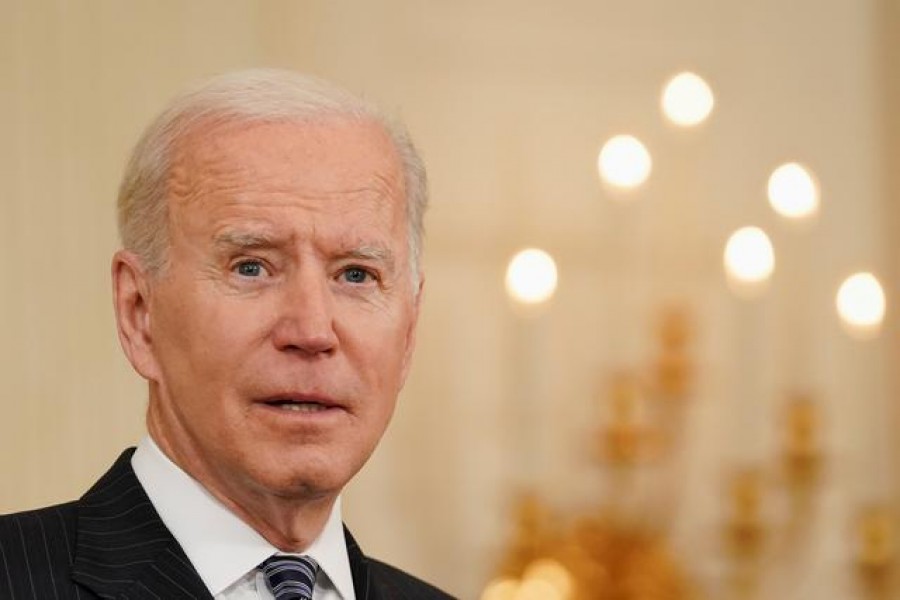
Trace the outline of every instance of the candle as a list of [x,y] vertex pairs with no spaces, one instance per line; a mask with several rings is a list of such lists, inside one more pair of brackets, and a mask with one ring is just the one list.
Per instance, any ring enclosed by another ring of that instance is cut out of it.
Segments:
[[767,197],[772,208],[794,231],[795,235],[788,236],[785,241],[783,268],[787,269],[783,278],[786,283],[781,289],[780,299],[787,313],[784,330],[787,354],[786,366],[787,370],[786,379],[792,393],[808,393],[813,386],[812,351],[818,346],[810,339],[816,329],[811,326],[810,289],[809,269],[813,261],[808,233],[818,214],[820,203],[819,186],[812,172],[805,166],[796,162],[788,162],[774,169],[768,180]]
[[879,336],[886,309],[886,301],[881,284],[871,272],[860,272],[848,277],[840,287],[836,297],[836,308],[844,329],[855,342],[852,353],[853,365],[853,386],[847,391],[854,396],[849,399],[859,407],[854,412],[858,417],[855,427],[857,436],[855,464],[859,478],[858,486],[864,502],[885,501],[891,490],[888,432],[892,418],[887,390],[886,346]]
[[528,248],[517,253],[510,261],[506,271],[505,282],[507,293],[518,316],[513,339],[513,360],[511,378],[513,385],[513,405],[518,419],[514,427],[517,442],[511,471],[514,475],[520,488],[526,489],[543,486],[544,468],[547,459],[546,444],[546,431],[542,409],[547,404],[542,397],[547,388],[542,367],[544,360],[542,355],[547,346],[548,324],[543,313],[557,288],[557,271],[555,262],[549,254],[540,249]]
[[765,295],[768,282],[774,270],[775,260],[773,247],[764,231],[756,227],[744,227],[732,234],[727,243],[724,255],[724,264],[729,285],[738,299],[735,307],[737,363],[732,420],[734,431],[734,452],[739,461],[752,465],[762,462],[765,452],[768,415],[766,394],[768,390],[765,379],[766,336],[765,332],[768,321],[768,304]]

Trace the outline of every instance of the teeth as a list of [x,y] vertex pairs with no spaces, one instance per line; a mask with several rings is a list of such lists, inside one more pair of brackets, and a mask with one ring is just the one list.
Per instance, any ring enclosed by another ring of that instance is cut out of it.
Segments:
[[283,409],[290,410],[292,411],[308,413],[311,412],[317,412],[325,409],[325,407],[321,405],[312,403],[301,403],[299,404],[283,404],[279,406]]

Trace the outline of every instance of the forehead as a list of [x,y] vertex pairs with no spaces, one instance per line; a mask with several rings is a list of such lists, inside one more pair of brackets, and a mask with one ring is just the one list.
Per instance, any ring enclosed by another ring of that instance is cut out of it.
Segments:
[[283,194],[309,198],[353,195],[402,202],[405,193],[399,156],[385,129],[375,121],[343,117],[327,117],[316,121],[284,122],[235,122],[198,124],[175,145],[168,180],[169,194],[174,203],[217,199],[223,195],[238,199],[243,194],[262,192],[271,195]]

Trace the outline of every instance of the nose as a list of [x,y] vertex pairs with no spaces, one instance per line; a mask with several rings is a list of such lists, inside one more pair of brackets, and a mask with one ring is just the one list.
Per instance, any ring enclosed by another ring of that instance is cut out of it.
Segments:
[[273,331],[273,342],[278,350],[310,356],[330,354],[337,348],[338,340],[334,325],[334,301],[326,277],[310,272],[299,272],[285,282],[279,317]]

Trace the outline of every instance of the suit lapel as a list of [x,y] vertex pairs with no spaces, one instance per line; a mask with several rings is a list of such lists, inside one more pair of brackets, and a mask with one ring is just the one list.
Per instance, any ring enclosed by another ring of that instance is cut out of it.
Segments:
[[115,464],[79,501],[76,549],[73,567],[73,579],[101,597],[141,600],[154,598],[178,600],[197,599],[211,600],[211,596],[177,542],[162,522],[136,477],[130,463],[133,448],[121,455]]
[[[112,467],[79,501],[76,548],[72,573],[74,580],[101,597],[125,600],[213,600],[207,589],[177,542],[162,522],[136,477],[130,463],[133,448],[123,453]],[[373,581],[368,560],[345,526],[344,530],[354,587],[357,600],[383,600]]]
[[382,600],[381,596],[373,582],[371,571],[369,567],[368,560],[362,552],[359,546],[347,528],[345,526],[344,531],[356,599],[357,600]]

